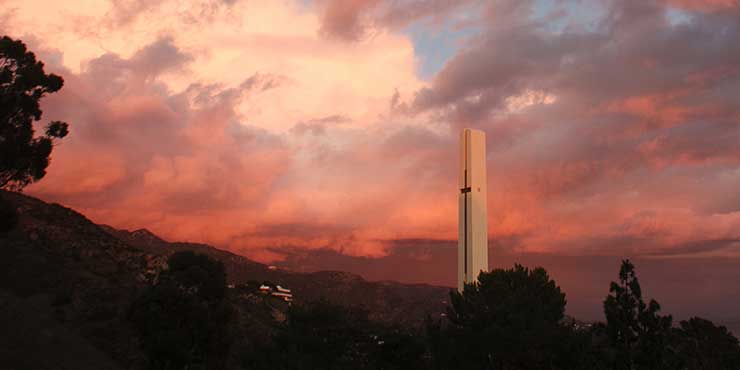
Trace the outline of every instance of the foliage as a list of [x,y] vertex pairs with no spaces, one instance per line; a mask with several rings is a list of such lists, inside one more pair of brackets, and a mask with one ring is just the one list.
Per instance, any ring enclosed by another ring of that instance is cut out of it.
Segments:
[[571,328],[563,323],[566,301],[565,296],[543,268],[528,269],[518,264],[512,269],[499,269],[488,272],[481,272],[477,283],[466,284],[462,293],[451,291],[451,304],[445,321],[428,325],[432,353],[440,368],[513,369],[558,369],[573,368]]
[[414,335],[401,329],[389,327],[370,321],[366,310],[356,307],[345,307],[322,301],[300,305],[294,305],[289,309],[287,319],[274,336],[270,346],[263,346],[258,350],[244,355],[244,364],[251,369],[289,369],[293,370],[308,369],[419,369],[426,365],[422,358],[425,351],[423,342],[418,335]]
[[34,137],[33,122],[40,120],[42,115],[39,102],[47,94],[59,91],[63,85],[63,79],[55,74],[45,74],[43,62],[37,60],[33,52],[28,51],[24,43],[5,36],[0,39],[0,189],[19,190],[32,182],[37,181],[45,175],[53,145],[53,140],[68,135],[68,123],[53,121],[47,125],[44,136]]
[[178,283],[181,289],[193,292],[204,301],[219,301],[223,300],[226,290],[226,275],[223,263],[210,259],[207,255],[195,253],[191,251],[175,252],[168,260],[168,269],[166,277],[169,277]]
[[427,338],[435,367],[441,369],[473,368],[478,369],[582,369],[645,370],[675,369],[692,370],[740,368],[740,349],[737,339],[723,327],[718,327],[707,320],[696,318],[681,322],[681,328],[671,329],[672,317],[660,315],[660,305],[654,300],[645,303],[633,264],[627,260],[622,262],[618,282],[612,282],[604,306],[607,322],[589,326],[564,318],[565,296],[542,268],[530,270],[518,265],[511,269],[481,273],[477,283],[466,285],[462,293],[452,292],[446,320],[427,320]]
[[18,221],[18,214],[15,206],[10,202],[6,200],[4,196],[0,192],[0,233],[4,233],[9,231],[14,228]]
[[675,329],[673,341],[676,356],[674,368],[696,370],[729,370],[740,369],[740,342],[724,327],[715,325],[710,320],[694,317],[686,321],[680,321],[680,328]]
[[605,330],[612,348],[611,361],[615,369],[656,369],[667,368],[669,364],[668,342],[672,320],[671,315],[663,316],[659,315],[660,305],[656,301],[651,299],[647,305],[644,301],[639,281],[635,273],[633,264],[628,260],[623,260],[619,274],[619,282],[612,282],[610,286],[610,293],[604,301],[604,310],[606,318]]
[[223,264],[206,256],[187,251],[173,254],[168,261],[168,270],[162,273],[157,283],[145,290],[133,306],[131,312],[131,319],[139,335],[142,345],[148,356],[150,369],[175,369],[198,368],[219,369],[224,367],[225,355],[228,351],[232,336],[228,329],[231,316],[231,308],[224,299],[225,287],[225,276]]
[[363,348],[369,339],[367,313],[358,309],[347,309],[324,302],[319,302],[311,305],[301,306],[295,306],[290,309],[286,327],[275,338],[276,345],[286,354],[289,360],[287,368],[296,369],[312,369],[316,368],[329,369],[343,369],[353,365],[357,368],[367,366],[367,360],[363,355]]

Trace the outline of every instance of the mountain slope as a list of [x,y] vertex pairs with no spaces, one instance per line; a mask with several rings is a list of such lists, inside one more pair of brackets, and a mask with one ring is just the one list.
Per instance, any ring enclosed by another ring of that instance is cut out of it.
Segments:
[[230,284],[242,284],[251,281],[262,282],[266,281],[284,286],[293,290],[293,295],[297,302],[314,301],[322,299],[338,304],[363,306],[370,311],[371,319],[414,325],[421,323],[427,315],[439,316],[446,308],[445,302],[449,293],[449,288],[418,284],[403,284],[389,281],[377,282],[369,282],[354,274],[335,271],[324,271],[309,273],[301,273],[279,269],[271,269],[267,266],[244,257],[203,244],[175,242],[169,243],[145,229],[133,231],[118,230],[108,226],[102,226],[105,230],[128,244],[154,254],[167,255],[182,250],[190,250],[207,255],[224,263]]
[[[0,191],[0,195],[19,211],[19,223],[13,230],[0,236],[0,324],[5,330],[0,346],[0,363],[9,364],[11,368],[114,369],[117,363],[123,368],[143,368],[145,359],[127,316],[132,302],[166,264],[167,257],[176,251],[191,250],[209,255],[225,264],[229,282],[233,284],[268,281],[293,289],[296,303],[325,299],[333,303],[364,306],[374,319],[401,324],[418,324],[428,315],[439,315],[444,309],[449,288],[422,285],[408,285],[392,282],[369,282],[353,274],[328,271],[307,274],[275,269],[240,256],[202,244],[188,243],[170,243],[145,230],[129,232],[94,223],[73,210],[20,194]],[[239,311],[247,314],[250,327],[268,329],[281,315],[280,310],[253,298],[241,299],[237,288],[232,294],[240,305]]]
[[[34,346],[44,348],[43,338],[57,334],[64,338],[79,336],[88,340],[96,348],[109,355],[118,363],[134,363],[142,359],[130,327],[126,320],[126,309],[139,290],[144,286],[147,257],[145,253],[112,236],[78,213],[58,205],[50,205],[36,199],[19,194],[2,192],[2,196],[18,209],[20,216],[18,225],[8,233],[0,236],[0,289],[4,310],[31,304],[28,311],[51,312],[50,318],[61,326],[47,325],[38,328],[28,327],[31,333],[36,329],[48,331],[48,335],[41,333],[34,338],[32,334],[27,345],[31,351]],[[6,316],[8,322],[13,323],[18,331],[25,330],[22,324],[25,319],[15,320],[10,316]],[[86,358],[97,358],[96,354],[90,353]],[[40,320],[29,316],[28,321]]]

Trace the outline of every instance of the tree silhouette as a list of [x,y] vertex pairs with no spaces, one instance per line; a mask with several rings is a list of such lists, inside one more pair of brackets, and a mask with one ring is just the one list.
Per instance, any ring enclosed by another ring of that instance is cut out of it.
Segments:
[[371,335],[366,333],[369,324],[366,311],[359,309],[349,309],[322,301],[310,304],[293,306],[289,311],[286,325],[275,338],[278,348],[286,353],[284,365],[286,369],[311,369],[316,368],[327,369],[366,368],[367,359],[362,358]]
[[18,222],[18,215],[15,206],[5,198],[0,191],[0,234],[7,232],[13,229]]
[[680,328],[675,329],[674,345],[676,349],[677,362],[673,368],[695,370],[729,370],[740,369],[740,342],[723,326],[717,326],[708,320],[696,317],[680,322]]
[[224,298],[226,290],[226,275],[224,265],[220,262],[213,260],[206,255],[189,251],[174,253],[168,260],[168,269],[167,273],[168,277],[176,281],[181,289],[193,292],[202,299],[206,301],[219,301]]
[[288,311],[286,320],[277,327],[268,344],[256,342],[242,351],[242,367],[250,369],[297,370],[306,369],[348,369],[369,370],[374,369],[397,370],[427,369],[427,362],[424,358],[425,348],[422,338],[412,331],[386,324],[372,321],[368,317],[368,311],[361,307],[351,307],[334,304],[324,300],[292,305]]
[[184,369],[188,368],[221,369],[225,366],[226,357],[232,338],[228,325],[231,319],[232,310],[225,298],[225,275],[222,263],[191,251],[173,253],[168,260],[168,269],[161,274],[157,283],[145,290],[132,306],[131,319],[138,333],[143,347],[148,356],[150,369]]
[[619,282],[611,282],[610,287],[610,293],[604,301],[604,309],[607,322],[605,328],[611,346],[614,351],[610,356],[614,369],[620,370],[647,369],[660,369],[668,367],[667,362],[669,358],[668,346],[672,317],[659,315],[660,305],[656,301],[651,299],[647,305],[644,301],[639,281],[635,273],[633,264],[628,260],[623,260],[619,271]]
[[28,51],[23,42],[4,36],[0,39],[0,189],[21,190],[27,185],[42,178],[46,173],[54,139],[66,136],[68,132],[68,124],[56,120],[47,125],[44,136],[34,137],[33,123],[40,120],[42,115],[39,102],[45,95],[59,91],[63,85],[63,80],[60,76],[44,73],[44,63],[37,61],[33,52]]
[[564,324],[565,296],[543,268],[529,269],[517,264],[513,269],[500,269],[480,273],[478,283],[466,284],[462,293],[451,291],[451,305],[448,309],[447,320],[429,326],[431,352],[440,368],[511,369],[575,369],[570,327]]

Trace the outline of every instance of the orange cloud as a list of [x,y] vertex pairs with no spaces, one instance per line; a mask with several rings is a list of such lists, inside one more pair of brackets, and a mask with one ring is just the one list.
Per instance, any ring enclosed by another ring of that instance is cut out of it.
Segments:
[[[346,255],[377,257],[393,253],[397,240],[454,240],[457,235],[457,132],[461,126],[474,126],[488,132],[490,236],[496,249],[600,255],[661,254],[690,250],[695,240],[735,240],[740,222],[739,174],[738,77],[737,29],[729,18],[695,11],[693,21],[677,28],[664,21],[664,9],[659,2],[612,2],[595,30],[573,27],[556,33],[533,18],[529,2],[499,1],[491,11],[480,12],[475,34],[428,83],[417,78],[418,50],[402,29],[408,23],[450,16],[468,3],[439,1],[406,3],[380,1],[324,2],[315,7],[298,2],[161,2],[151,6],[138,2],[116,2],[88,7],[31,0],[14,2],[4,30],[27,41],[52,70],[65,76],[65,89],[44,101],[45,116],[70,121],[71,133],[56,149],[46,179],[28,188],[29,193],[79,209],[95,221],[130,229],[146,227],[170,239],[206,242],[263,260],[281,258],[280,250],[333,250]],[[731,246],[711,253],[732,253]]]

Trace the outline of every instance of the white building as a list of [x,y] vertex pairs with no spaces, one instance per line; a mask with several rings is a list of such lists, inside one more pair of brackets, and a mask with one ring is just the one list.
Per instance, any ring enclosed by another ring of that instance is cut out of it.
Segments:
[[286,293],[290,294],[292,290],[284,288],[279,285],[277,285],[276,288],[277,291],[282,293]]
[[259,291],[263,294],[268,295],[279,298],[286,302],[292,302],[293,298],[292,291],[277,284],[274,288],[268,285],[263,285],[259,286]]
[[460,136],[459,205],[458,274],[458,290],[462,291],[465,283],[476,281],[481,271],[488,271],[487,201],[485,133],[478,130],[464,129]]
[[290,293],[285,293],[276,291],[271,294],[272,296],[277,297],[281,299],[286,302],[292,302],[293,298],[292,294]]

